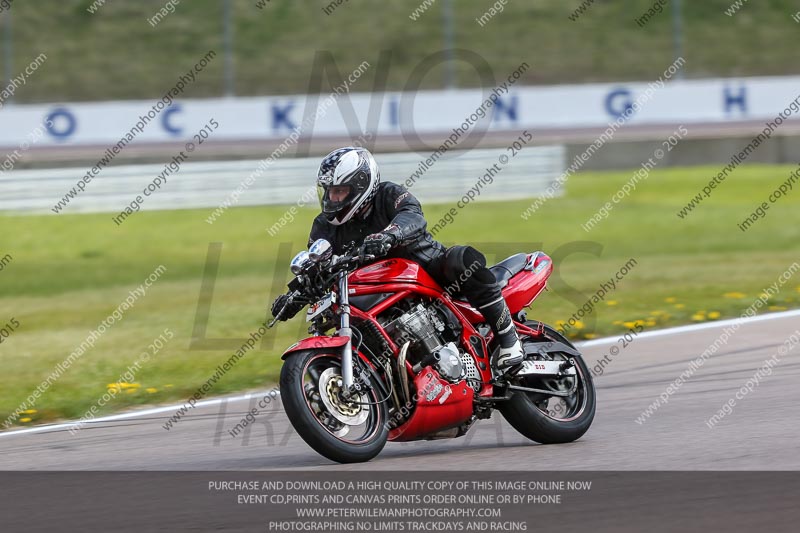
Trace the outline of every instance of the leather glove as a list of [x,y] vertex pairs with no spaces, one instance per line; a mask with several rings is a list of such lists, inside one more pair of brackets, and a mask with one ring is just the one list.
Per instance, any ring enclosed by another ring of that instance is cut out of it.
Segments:
[[360,251],[361,256],[368,255],[372,255],[379,257],[386,255],[393,246],[398,243],[395,236],[388,233],[382,232],[380,233],[370,234],[365,238]]
[[289,303],[289,294],[283,294],[276,298],[272,305],[271,311],[273,318],[276,318],[281,311],[284,310],[280,320],[284,321],[292,318],[303,308],[303,304],[293,301]]

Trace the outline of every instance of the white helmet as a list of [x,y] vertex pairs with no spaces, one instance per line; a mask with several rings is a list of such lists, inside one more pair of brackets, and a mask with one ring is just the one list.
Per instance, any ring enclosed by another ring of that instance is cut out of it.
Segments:
[[370,152],[363,148],[345,147],[334,150],[323,159],[318,170],[317,185],[322,212],[329,222],[335,225],[340,225],[346,223],[357,213],[362,213],[367,211],[377,191],[380,180],[379,170],[376,161]]

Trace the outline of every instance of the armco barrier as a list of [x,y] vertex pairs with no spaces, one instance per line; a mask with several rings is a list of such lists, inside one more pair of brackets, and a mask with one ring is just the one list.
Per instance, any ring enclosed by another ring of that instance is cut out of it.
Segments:
[[[142,210],[156,210],[219,207],[259,166],[259,160],[183,163],[179,172],[168,177],[167,183],[143,201]],[[480,199],[493,200],[539,196],[565,169],[565,148],[560,146],[525,147],[493,177],[494,183],[481,189]],[[25,170],[0,173],[0,211],[55,214],[52,209],[87,171],[85,167]],[[454,201],[464,195],[503,154],[512,155],[506,148],[449,152],[415,180],[410,190],[422,200],[428,202]],[[85,186],[85,190],[71,199],[60,213],[97,212],[120,213],[164,169],[163,165],[108,166]],[[241,193],[233,205],[296,204],[314,186],[316,173],[321,157],[307,158],[283,158],[275,161]],[[421,156],[411,153],[377,154],[382,180],[403,183],[419,169]]]

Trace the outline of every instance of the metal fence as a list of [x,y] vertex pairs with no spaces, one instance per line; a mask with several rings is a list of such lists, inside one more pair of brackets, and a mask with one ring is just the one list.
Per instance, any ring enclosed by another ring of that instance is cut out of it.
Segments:
[[[231,205],[247,205],[296,204],[313,187],[320,157],[276,159],[249,187],[240,187],[256,170],[261,161],[183,163],[178,172],[166,178],[166,184],[145,198],[141,210],[149,210],[218,207],[228,200]],[[482,180],[479,198],[496,200],[539,196],[565,169],[565,146],[544,146],[521,149],[513,158],[507,149],[483,149],[448,153],[415,179],[410,188],[416,196],[427,202],[456,201]],[[52,209],[76,184],[87,170],[82,168],[13,171],[0,174],[0,211],[14,211],[26,213],[55,213]],[[70,199],[62,213],[95,212],[122,212],[164,169],[164,165],[133,165],[106,168],[85,186],[85,190]],[[422,167],[420,156],[413,153],[377,154],[382,179],[403,184]],[[489,179],[481,179],[495,163],[499,170]],[[506,164],[499,163],[503,157],[509,157]],[[234,195],[238,187],[242,189],[240,194]]]

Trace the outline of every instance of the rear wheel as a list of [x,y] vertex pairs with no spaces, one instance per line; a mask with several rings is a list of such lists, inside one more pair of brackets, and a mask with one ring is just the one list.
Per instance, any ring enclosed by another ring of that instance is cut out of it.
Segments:
[[281,371],[280,391],[285,411],[294,428],[307,444],[326,458],[342,463],[364,462],[373,458],[382,450],[388,438],[387,409],[375,388],[370,388],[358,396],[346,400],[341,396],[342,384],[341,360],[338,354],[309,351],[292,354],[285,362]]
[[[596,393],[591,374],[582,357],[564,352],[552,352],[542,355],[537,352],[543,344],[525,336],[521,338],[527,360],[537,360],[574,361],[575,374],[558,378],[537,376],[522,376],[509,379],[510,384],[530,388],[538,389],[545,392],[514,391],[510,400],[501,403],[498,408],[506,419],[516,430],[529,439],[544,444],[550,444],[571,442],[581,437],[589,428],[594,418],[596,406]],[[546,326],[545,331],[549,338],[563,343],[572,348],[575,348],[568,340],[552,328]],[[534,328],[538,323],[528,322],[528,326]]]

